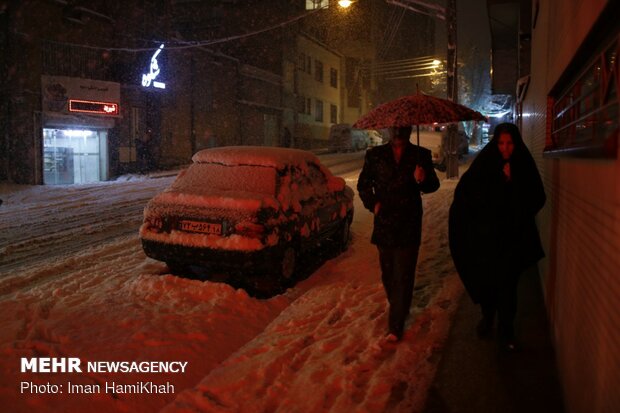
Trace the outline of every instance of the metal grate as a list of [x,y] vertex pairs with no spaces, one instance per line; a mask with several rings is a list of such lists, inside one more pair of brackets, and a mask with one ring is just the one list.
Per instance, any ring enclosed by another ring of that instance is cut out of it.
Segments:
[[75,45],[63,44],[49,41],[45,41],[42,46],[42,73],[51,75],[77,77],[102,80],[111,80],[110,69],[111,54],[107,51],[86,48]]

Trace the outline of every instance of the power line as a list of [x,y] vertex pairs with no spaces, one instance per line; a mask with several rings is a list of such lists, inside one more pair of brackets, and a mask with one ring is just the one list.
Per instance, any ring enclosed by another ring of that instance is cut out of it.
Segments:
[[423,74],[405,76],[391,77],[386,77],[385,80],[393,80],[404,79],[422,77],[426,77],[438,75],[442,75],[448,73],[445,71],[441,72],[438,72]]
[[389,19],[387,26],[389,28],[389,32],[384,32],[384,35],[382,43],[382,48],[379,53],[379,59],[386,57],[389,50],[392,44],[401,22],[404,15],[405,10],[398,8],[392,8],[392,12]]
[[[442,20],[446,20],[446,8],[432,3],[428,3],[418,0],[404,0],[406,3],[396,0],[386,0],[387,3],[406,9],[410,10],[416,13],[438,18]],[[427,9],[422,9],[414,7],[411,3],[417,6],[421,6]]]
[[372,63],[365,66],[365,68],[377,69],[386,68],[396,68],[404,66],[421,65],[432,64],[436,60],[440,60],[434,56],[430,56],[427,58],[421,59],[417,58],[395,61],[388,61],[380,63]]
[[[185,43],[177,46],[166,46],[166,50],[176,50],[196,48],[218,44],[253,36],[267,32],[276,29],[284,27],[293,23],[316,13],[320,10],[327,8],[326,6],[309,11],[290,19],[265,28],[242,34],[219,39],[196,41],[176,41],[176,43]],[[130,52],[140,52],[157,50],[158,46],[142,48],[109,47],[95,46],[65,42],[49,41],[54,43],[87,49],[113,51]]]

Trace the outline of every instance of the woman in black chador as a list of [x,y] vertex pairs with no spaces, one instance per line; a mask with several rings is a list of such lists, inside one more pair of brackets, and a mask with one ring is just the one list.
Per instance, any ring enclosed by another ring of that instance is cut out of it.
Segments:
[[518,129],[514,124],[502,123],[495,128],[493,138],[482,150],[462,177],[456,188],[450,212],[449,224],[450,248],[455,265],[467,291],[474,302],[481,305],[482,319],[477,327],[478,336],[483,337],[491,335],[496,313],[498,320],[498,336],[501,346],[506,350],[513,351],[517,349],[513,328],[517,305],[517,285],[520,274],[544,256],[534,217],[543,206],[546,199],[543,185],[536,165],[522,139]]

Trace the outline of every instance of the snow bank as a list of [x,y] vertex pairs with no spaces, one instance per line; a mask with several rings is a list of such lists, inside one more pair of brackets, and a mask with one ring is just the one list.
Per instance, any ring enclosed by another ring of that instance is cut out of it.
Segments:
[[[380,281],[377,249],[369,243],[373,219],[356,198],[351,247],[343,254],[326,262],[311,275],[284,294],[268,300],[255,299],[225,284],[170,276],[165,265],[144,257],[136,232],[141,218],[139,212],[149,198],[170,184],[171,179],[160,179],[69,187],[13,187],[1,195],[5,202],[0,209],[3,249],[0,284],[0,406],[10,412],[143,412],[164,411],[255,412],[419,412],[424,404],[462,288],[449,257],[447,237],[447,212],[456,181],[443,181],[439,191],[424,196],[424,228],[412,308],[403,341],[395,345],[382,341],[387,327],[387,305]],[[187,360],[188,372],[178,375],[100,373],[80,374],[18,374],[20,357],[78,357],[85,361],[118,361]],[[175,386],[175,394],[20,395],[20,381],[63,383],[69,380],[87,385],[111,381],[130,383],[140,380],[168,381]],[[118,221],[132,231],[132,235],[96,238],[108,234]],[[357,172],[344,177],[355,188]]]

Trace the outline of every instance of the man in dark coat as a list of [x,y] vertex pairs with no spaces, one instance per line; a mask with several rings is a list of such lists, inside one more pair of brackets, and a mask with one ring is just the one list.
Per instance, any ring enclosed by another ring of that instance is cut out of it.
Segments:
[[505,123],[495,127],[493,138],[478,155],[457,185],[450,210],[449,225],[449,242],[453,261],[467,291],[474,302],[481,305],[483,316],[477,328],[478,334],[483,338],[491,333],[496,312],[498,316],[498,331],[501,345],[507,350],[516,350],[513,327],[517,303],[517,287],[519,276],[524,270],[538,261],[544,254],[534,219],[536,214],[543,206],[546,199],[543,185],[535,163],[523,141],[517,127],[513,124]]
[[374,226],[371,242],[378,246],[383,285],[389,302],[389,340],[396,341],[402,338],[405,322],[408,315],[411,303],[419,248],[421,240],[422,218],[422,202],[420,192],[428,193],[436,191],[439,187],[439,182],[432,165],[431,151],[409,143],[411,127],[392,129],[392,139],[389,143],[369,149],[366,154],[364,165],[359,177],[357,188],[364,206],[374,214]]
[[153,132],[149,127],[145,132],[142,138],[135,138],[136,149],[136,153],[140,172],[150,172],[153,168],[153,156],[152,152],[153,138]]

